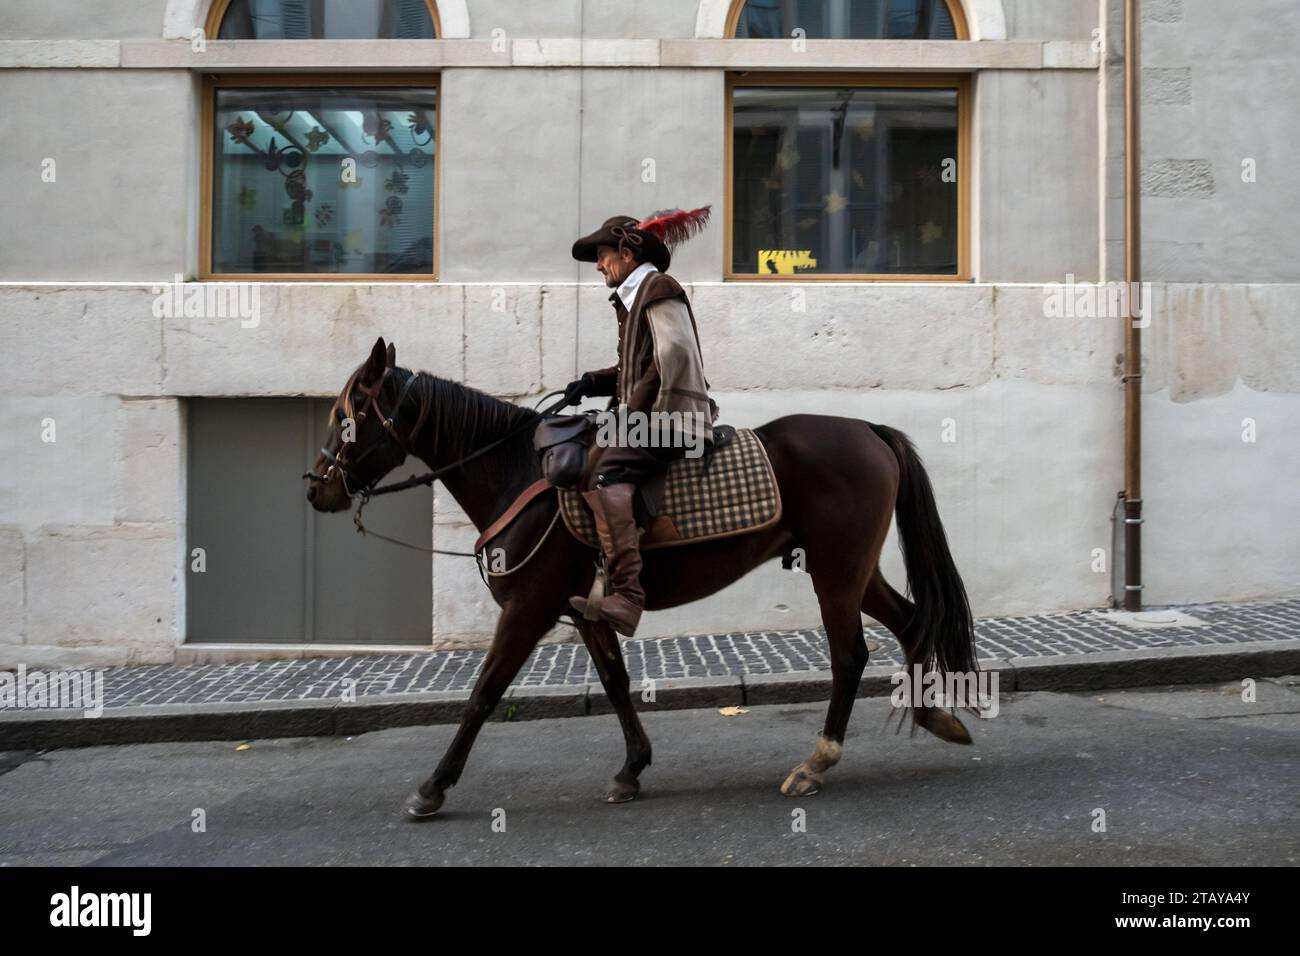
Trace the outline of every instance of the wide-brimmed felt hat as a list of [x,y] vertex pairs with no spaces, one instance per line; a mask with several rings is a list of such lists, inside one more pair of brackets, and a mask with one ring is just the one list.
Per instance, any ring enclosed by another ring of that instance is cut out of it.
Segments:
[[711,206],[690,210],[671,209],[657,212],[643,220],[624,215],[608,218],[598,230],[575,241],[572,248],[573,258],[579,261],[596,262],[598,245],[606,245],[621,248],[625,245],[634,252],[639,260],[651,262],[660,272],[666,272],[671,262],[671,247],[695,235],[706,225]]

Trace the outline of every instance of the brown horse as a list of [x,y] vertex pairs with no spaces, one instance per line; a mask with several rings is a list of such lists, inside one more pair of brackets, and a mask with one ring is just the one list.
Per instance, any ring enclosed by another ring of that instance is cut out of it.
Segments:
[[[832,692],[826,720],[812,756],[792,770],[780,789],[787,795],[809,795],[820,789],[826,770],[840,760],[842,743],[868,654],[860,615],[865,612],[894,633],[904,650],[909,673],[914,664],[944,672],[976,670],[972,619],[964,586],[953,562],[925,470],[907,437],[894,429],[848,418],[792,414],[755,429],[771,460],[784,505],[780,521],[754,533],[646,552],[642,577],[649,610],[681,605],[715,593],[760,565],[800,548],[813,584],[830,645]],[[367,362],[352,374],[332,409],[326,446],[308,478],[307,498],[318,512],[341,512],[411,454],[442,473],[441,480],[480,532],[490,526],[541,473],[530,439],[540,413],[443,379],[395,366],[395,349],[378,339]],[[542,636],[570,611],[568,596],[588,593],[595,574],[594,551],[555,523],[556,495],[537,496],[490,545],[503,550],[512,573],[489,577],[489,586],[501,610],[494,637],[457,732],[436,770],[405,803],[410,817],[434,815],[460,777],[475,737]],[[577,618],[575,623],[624,730],[627,757],[606,799],[613,804],[630,800],[638,793],[640,772],[651,763],[651,746],[633,706],[618,637],[606,624]],[[913,604],[884,581],[877,562],[895,509]],[[938,708],[912,709],[915,722],[948,742],[971,742],[958,718]]]

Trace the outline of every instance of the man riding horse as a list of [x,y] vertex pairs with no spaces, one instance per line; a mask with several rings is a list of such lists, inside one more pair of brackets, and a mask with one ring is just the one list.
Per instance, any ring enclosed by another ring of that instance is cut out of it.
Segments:
[[[598,601],[573,600],[584,611],[574,622],[622,728],[627,754],[606,799],[613,804],[634,799],[653,750],[633,704],[630,679],[612,623],[626,633],[635,627],[642,607],[672,608],[714,593],[798,547],[818,601],[831,664],[831,698],[815,751],[786,776],[780,791],[800,799],[817,792],[838,760],[869,653],[861,614],[876,618],[898,639],[907,672],[967,676],[978,670],[970,604],[942,525],[928,473],[910,440],[895,428],[840,416],[791,413],[751,429],[774,475],[782,507],[774,524],[654,555],[643,598],[633,492],[649,488],[684,447],[598,447],[583,483],[600,527],[601,551],[615,564],[615,593]],[[413,820],[433,817],[461,776],[475,739],[540,640],[569,609],[564,596],[593,587],[589,545],[575,533],[553,533],[563,503],[546,494],[502,524],[502,506],[540,483],[533,439],[541,415],[452,381],[397,366],[395,349],[380,336],[366,361],[349,376],[331,410],[325,443],[307,479],[307,498],[318,512],[346,512],[355,499],[439,479],[487,541],[505,537],[508,552],[528,555],[490,578],[489,587],[502,612],[457,732],[437,767],[408,800],[405,811]],[[610,395],[621,409],[709,411],[707,415],[677,417],[711,436],[714,407],[708,399],[690,305],[678,284],[662,272],[670,264],[666,244],[701,222],[703,210],[667,215],[677,229],[654,232],[651,221],[617,217],[573,247],[576,258],[594,262],[610,287],[620,323],[619,364],[585,375],[570,387],[568,396]],[[960,720],[923,696],[903,703],[918,725],[949,742],[970,744],[970,735]],[[894,516],[911,598],[895,591],[881,574],[880,558]],[[375,486],[410,455],[426,463],[430,474],[381,488]]]
[[710,445],[718,407],[708,395],[696,325],[686,292],[667,272],[671,259],[669,245],[687,239],[707,223],[709,207],[688,211],[670,210],[644,220],[618,215],[572,245],[575,260],[595,263],[607,286],[615,290],[609,297],[618,319],[618,362],[611,367],[587,372],[566,388],[565,396],[574,405],[586,397],[611,397],[607,408],[628,419],[644,416],[643,421],[660,422],[673,415],[669,441],[645,443],[633,436],[660,434],[657,426],[616,432],[619,439],[594,446],[581,485],[583,497],[590,507],[609,572],[609,595],[570,598],[571,605],[585,616],[609,622],[620,634],[633,635],[646,601],[639,580],[641,569],[636,501],[638,489],[644,514],[649,518],[660,511],[665,476],[671,462],[685,456],[689,449]]

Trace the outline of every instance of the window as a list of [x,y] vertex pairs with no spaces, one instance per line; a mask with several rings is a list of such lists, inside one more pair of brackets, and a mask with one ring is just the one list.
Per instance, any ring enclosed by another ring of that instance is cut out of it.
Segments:
[[[209,78],[205,86],[200,272],[203,278],[286,278],[327,275],[344,278],[433,277],[435,270],[435,227],[437,81],[429,78],[364,76],[307,78],[296,76]],[[209,34],[223,40],[372,39],[431,39],[439,35],[436,6],[431,0],[214,0],[207,22]]]
[[201,251],[204,277],[433,277],[434,271],[437,79],[416,76],[378,77],[356,75],[348,77],[249,77],[209,78],[205,88],[203,245]]
[[968,86],[964,77],[751,74],[730,80],[728,277],[967,278],[967,185],[960,172],[966,169]]
[[[796,74],[749,72],[728,76],[726,118],[725,262],[727,278],[969,279],[970,81],[966,75],[854,74],[825,71]],[[735,38],[788,41],[792,36],[813,40],[966,40],[969,33],[960,0],[732,0],[726,35]]]
[[945,40],[966,39],[968,35],[959,2],[942,0],[746,0],[732,12],[734,26],[728,35],[738,38],[761,39],[789,39],[795,29],[802,29],[806,39],[932,39]]
[[437,36],[436,12],[429,0],[216,0],[209,18],[209,34],[223,40],[278,39],[429,39]]

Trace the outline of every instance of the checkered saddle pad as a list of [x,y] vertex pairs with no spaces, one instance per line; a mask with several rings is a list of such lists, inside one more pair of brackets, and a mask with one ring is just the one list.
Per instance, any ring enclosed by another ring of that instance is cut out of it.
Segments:
[[[733,438],[704,457],[673,461],[666,476],[662,511],[644,531],[640,546],[644,549],[691,543],[758,530],[777,521],[781,514],[780,492],[764,446],[751,429],[736,429]],[[577,538],[592,547],[599,548],[594,518],[578,490],[559,490],[560,509],[567,527]]]

